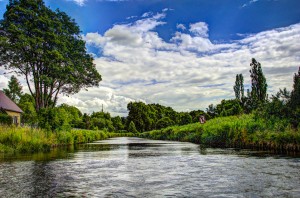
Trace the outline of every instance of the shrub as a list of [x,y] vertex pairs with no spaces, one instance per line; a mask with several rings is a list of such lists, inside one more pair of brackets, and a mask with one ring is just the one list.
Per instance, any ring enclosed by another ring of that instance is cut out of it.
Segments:
[[13,120],[12,117],[6,114],[2,113],[0,113],[0,123],[3,124],[7,125],[11,125]]

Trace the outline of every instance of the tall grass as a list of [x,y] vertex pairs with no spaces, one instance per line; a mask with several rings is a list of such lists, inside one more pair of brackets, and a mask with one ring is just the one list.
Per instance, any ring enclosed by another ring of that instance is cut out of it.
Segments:
[[294,130],[287,126],[287,127],[270,126],[265,120],[255,120],[253,115],[242,115],[240,116],[233,116],[217,118],[210,120],[204,124],[197,123],[181,126],[177,126],[169,127],[164,129],[147,132],[140,134],[140,137],[154,139],[168,140],[183,141],[187,141],[195,143],[199,143],[215,147],[227,147],[248,148],[265,149],[287,151],[300,151],[300,130]]
[[[70,145],[75,144],[92,142],[93,141],[107,139],[107,138],[119,136],[120,135],[116,133],[110,133],[101,131],[83,130],[75,130],[55,132],[50,132],[45,130],[39,129],[35,129],[27,127],[20,127],[6,126],[0,125],[0,153],[13,153],[18,152],[22,153],[45,152],[49,152],[52,148],[65,145]],[[133,134],[120,134],[122,136],[133,136]]]

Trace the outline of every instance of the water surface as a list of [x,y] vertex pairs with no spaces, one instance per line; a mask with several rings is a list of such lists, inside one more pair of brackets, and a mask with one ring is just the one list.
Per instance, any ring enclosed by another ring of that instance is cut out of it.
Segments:
[[300,158],[295,158],[273,155],[254,151],[242,150],[238,151],[230,149],[205,149],[196,144],[164,141],[158,141],[136,138],[129,138],[114,138],[89,144],[82,145],[74,149],[61,149],[48,154],[42,154],[7,157],[0,161],[0,197],[85,197],[300,197]]

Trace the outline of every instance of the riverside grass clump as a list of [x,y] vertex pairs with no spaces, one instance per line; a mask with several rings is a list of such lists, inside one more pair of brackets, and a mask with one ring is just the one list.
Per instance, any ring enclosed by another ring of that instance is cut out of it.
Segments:
[[93,141],[106,139],[115,135],[101,131],[81,130],[60,131],[56,132],[52,132],[40,129],[36,129],[28,127],[20,127],[8,126],[0,125],[0,153],[24,153],[45,152],[49,152],[52,148],[60,146],[91,142]]
[[197,123],[181,126],[175,126],[143,133],[140,134],[140,137],[154,139],[180,141],[184,141],[202,144],[214,147],[224,147],[247,148],[282,151],[300,151],[300,129],[295,130],[288,126],[271,125],[263,119],[255,119],[254,115],[250,114],[251,115],[246,115],[223,117],[213,119],[208,121],[204,124]]

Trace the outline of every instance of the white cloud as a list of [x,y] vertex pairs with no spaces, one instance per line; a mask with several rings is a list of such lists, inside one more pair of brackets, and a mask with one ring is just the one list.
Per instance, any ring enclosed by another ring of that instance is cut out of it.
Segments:
[[[123,99],[122,102],[115,99],[111,102],[101,96],[101,91],[92,91],[87,101],[93,100],[92,106],[96,106],[100,102],[105,104],[113,114],[126,113],[126,101],[140,100],[150,103],[160,103],[164,105],[171,106],[177,110],[182,111],[196,109],[204,109],[211,103],[216,103],[225,98],[234,98],[233,87],[236,73],[243,73],[245,80],[245,86],[249,87],[250,82],[249,75],[249,64],[253,56],[262,64],[269,87],[270,94],[274,93],[280,88],[286,87],[291,89],[293,73],[297,71],[297,65],[300,59],[300,46],[294,41],[300,39],[300,24],[245,36],[245,38],[229,43],[214,43],[208,39],[208,25],[204,22],[190,24],[190,34],[177,32],[169,42],[164,41],[155,30],[155,27],[166,24],[162,20],[166,17],[165,13],[159,13],[144,18],[133,23],[114,26],[103,35],[96,33],[89,33],[84,37],[88,42],[101,48],[104,56],[96,58],[95,63],[103,78],[101,88],[110,86],[112,94]],[[97,103],[92,97],[101,98]]]
[[177,29],[186,30],[186,26],[185,28],[184,24],[177,24],[176,28],[177,26]]
[[242,8],[246,7],[250,5],[259,1],[260,0],[250,0],[249,2],[242,5]]
[[[233,86],[236,74],[243,73],[245,86],[249,87],[250,82],[249,73],[251,58],[255,58],[262,64],[269,88],[269,95],[274,94],[281,88],[292,89],[293,73],[297,72],[300,60],[300,46],[296,41],[300,40],[300,24],[293,25],[249,35],[243,35],[242,39],[226,43],[215,43],[209,39],[209,32],[208,25],[204,22],[190,24],[189,31],[184,33],[176,32],[170,41],[164,41],[156,31],[157,27],[165,24],[166,13],[162,12],[138,20],[134,22],[120,25],[115,25],[109,29],[102,35],[96,32],[84,35],[87,44],[98,48],[102,55],[95,58],[94,62],[103,79],[98,88],[94,87],[70,97],[61,96],[58,102],[76,106],[82,111],[90,113],[94,111],[100,111],[103,104],[104,110],[109,112],[113,115],[120,115],[125,116],[127,112],[127,104],[131,101],[143,101],[147,103],[159,103],[163,105],[170,106],[179,111],[184,111],[196,109],[204,109],[211,103],[217,104],[222,99],[234,98]],[[0,76],[0,85],[4,86],[9,78]]]
[[193,33],[197,36],[206,38],[207,36],[208,38],[208,25],[204,22],[197,22],[199,23],[190,24],[190,28],[189,31]]
[[80,6],[84,6],[87,1],[88,0],[69,0],[67,1],[72,1],[78,5]]

